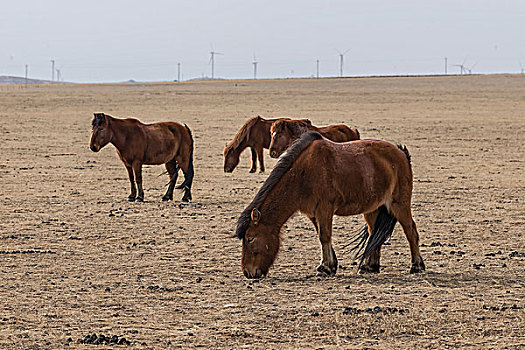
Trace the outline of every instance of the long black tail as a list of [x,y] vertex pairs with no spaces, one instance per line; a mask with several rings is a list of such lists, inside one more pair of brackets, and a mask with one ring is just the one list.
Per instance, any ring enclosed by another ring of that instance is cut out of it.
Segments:
[[386,242],[392,235],[397,219],[389,212],[385,205],[378,208],[379,212],[370,236],[368,233],[368,229],[367,225],[357,234],[347,246],[352,244],[357,243],[349,252],[355,253],[355,260],[361,259],[361,265],[364,260],[369,257],[372,253],[374,251]]
[[194,142],[192,135],[192,133],[188,126],[185,123],[184,125],[187,130],[190,137],[191,143],[190,147],[189,164],[188,169],[185,175],[185,179],[180,185],[175,188],[179,189],[186,188],[191,189],[192,184],[194,176],[193,158]]

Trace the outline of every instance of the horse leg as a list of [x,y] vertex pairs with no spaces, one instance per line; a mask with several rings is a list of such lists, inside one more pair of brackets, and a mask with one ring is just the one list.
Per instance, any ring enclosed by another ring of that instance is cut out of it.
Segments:
[[133,170],[135,175],[135,179],[137,184],[138,190],[138,195],[135,200],[138,202],[143,202],[144,200],[144,193],[142,185],[142,163],[138,162],[134,162],[133,165]]
[[[189,157],[185,157],[178,155],[177,157],[176,155],[176,160],[185,177],[185,183],[188,178],[189,177],[193,177],[193,174],[189,174],[190,168],[190,161]],[[183,188],[184,190],[184,194],[182,200],[184,202],[188,202],[192,200],[191,189],[191,184],[192,186],[191,180],[186,186],[185,184]]]
[[134,201],[136,196],[136,189],[134,180],[133,169],[132,167],[126,165],[126,167],[128,174],[131,186],[131,191],[129,196],[128,197],[128,201]]
[[260,167],[260,171],[261,173],[265,171],[264,160],[264,154],[263,149],[264,148],[260,147],[256,149],[257,154],[259,162]]
[[425,265],[421,256],[419,246],[419,236],[416,225],[413,219],[411,212],[410,205],[401,205],[397,203],[393,202],[390,207],[391,212],[395,216],[402,226],[404,232],[407,239],[409,243],[411,255],[411,261],[412,265],[409,273],[417,273],[421,272],[425,270]]
[[180,168],[176,162],[175,160],[169,160],[165,165],[166,169],[167,169],[170,180],[168,187],[168,188],[165,194],[162,198],[162,201],[166,201],[173,200],[173,192],[178,176],[178,172]]
[[250,146],[251,152],[252,162],[252,166],[249,172],[252,173],[256,172],[257,168],[257,154],[255,148],[251,147]]
[[[380,264],[381,246],[371,253],[371,255],[361,261],[359,268],[358,273],[362,274],[363,273],[380,273]],[[364,218],[367,224],[369,236],[372,234],[372,230],[377,218],[378,214],[378,209],[370,213],[363,214],[363,218]]]
[[328,276],[335,275],[338,267],[338,263],[335,252],[333,248],[331,243],[332,227],[332,216],[325,218],[309,218],[314,224],[316,228],[321,244],[322,252],[322,260],[320,264],[317,268],[317,276]]

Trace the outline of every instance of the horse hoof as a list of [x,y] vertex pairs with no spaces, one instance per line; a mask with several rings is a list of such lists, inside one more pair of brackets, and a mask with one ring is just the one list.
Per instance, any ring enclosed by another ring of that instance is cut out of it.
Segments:
[[256,169],[250,169],[249,173],[255,173],[256,171]]
[[358,273],[358,274],[375,273],[379,273],[380,271],[380,265],[376,264],[372,265],[364,265],[359,268]]
[[420,256],[419,258],[419,262],[412,265],[410,272],[411,274],[415,273],[419,273],[425,270],[425,265],[422,258]]
[[319,265],[317,268],[317,272],[316,276],[321,277],[326,277],[335,275],[335,271],[333,271],[329,268],[323,265]]
[[258,172],[260,173],[264,173],[265,171],[265,169],[262,169]]
[[410,274],[420,273],[424,271],[425,270],[424,266],[423,268],[419,266],[412,266],[410,270]]
[[163,196],[162,199],[163,202],[173,200],[173,198],[168,196]]
[[140,197],[138,197],[134,200],[137,202],[144,202],[144,199]]
[[130,202],[131,202],[135,201],[135,197],[134,196],[130,196],[126,199]]

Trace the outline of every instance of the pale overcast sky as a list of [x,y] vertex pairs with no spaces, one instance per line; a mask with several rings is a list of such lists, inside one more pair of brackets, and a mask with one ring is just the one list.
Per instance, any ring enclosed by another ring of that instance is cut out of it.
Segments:
[[69,0],[2,0],[0,7],[0,75],[24,76],[25,65],[29,64],[29,77],[50,79],[52,58],[66,81],[87,82],[172,80],[177,78],[177,63],[181,63],[182,79],[211,76],[210,53],[211,49],[224,54],[216,56],[215,76],[226,78],[252,78],[254,53],[258,62],[258,77],[308,77],[316,74],[316,60],[320,61],[320,76],[337,76],[339,72],[339,56],[336,50],[345,51],[344,76],[390,74],[431,74],[444,72],[444,58],[448,56],[449,72],[458,73],[460,68],[452,65],[463,63],[475,73],[520,72],[520,61],[525,69],[525,0],[473,1],[449,0],[434,1],[416,0],[379,1],[307,0],[298,1],[276,0],[256,1],[244,0],[166,1],[104,0],[81,1]]

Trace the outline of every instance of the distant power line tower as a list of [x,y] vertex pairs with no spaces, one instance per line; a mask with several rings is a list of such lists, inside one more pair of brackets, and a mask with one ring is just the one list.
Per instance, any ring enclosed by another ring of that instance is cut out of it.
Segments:
[[316,78],[319,79],[319,62],[320,62],[318,58],[316,61]]
[[27,87],[28,79],[28,66],[26,63],[25,68],[25,84]]
[[51,60],[52,66],[52,77],[51,82],[54,82],[55,78],[55,60]]
[[180,62],[178,63],[177,64],[178,69],[177,74],[177,81],[179,81],[180,83],[181,79],[181,72],[180,68],[181,64]]
[[337,49],[335,50],[339,53],[340,59],[340,77],[343,77],[343,69],[344,55],[351,50],[349,49],[348,49],[342,53],[338,50]]
[[56,69],[57,75],[57,82],[60,82],[61,80],[61,73],[60,69]]
[[215,55],[222,55],[222,53],[213,51],[213,48],[212,51],[210,53],[211,56],[210,57],[211,69],[211,78],[214,79],[214,71],[215,59]]
[[448,61],[447,57],[444,58],[445,64],[445,75],[447,75],[447,70],[448,66],[447,61]]
[[258,63],[255,55],[254,53],[254,58],[252,64],[253,64],[254,72],[253,71],[254,80],[257,79],[257,67]]

